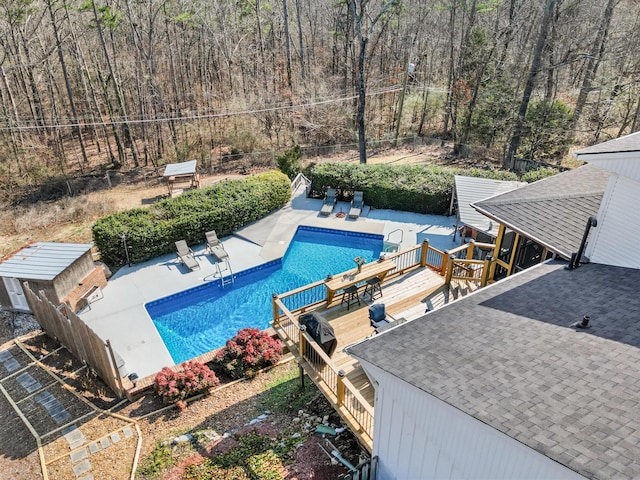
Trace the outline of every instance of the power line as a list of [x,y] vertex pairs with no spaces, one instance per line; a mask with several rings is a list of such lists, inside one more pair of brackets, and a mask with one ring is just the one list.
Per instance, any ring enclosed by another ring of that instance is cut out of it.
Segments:
[[[15,130],[62,129],[68,128],[106,126],[128,124],[137,124],[197,120],[228,117],[243,115],[248,115],[271,112],[291,110],[291,111],[304,109],[327,104],[338,103],[356,99],[357,95],[344,96],[344,97],[321,100],[293,105],[280,105],[258,109],[219,113],[209,113],[188,115],[146,118],[114,120],[98,122],[94,121],[86,122],[75,121],[67,123],[61,123],[42,125],[20,125],[12,127],[6,126],[0,127],[0,131]],[[368,96],[379,96],[400,91],[401,87],[396,85],[392,85],[366,94]]]

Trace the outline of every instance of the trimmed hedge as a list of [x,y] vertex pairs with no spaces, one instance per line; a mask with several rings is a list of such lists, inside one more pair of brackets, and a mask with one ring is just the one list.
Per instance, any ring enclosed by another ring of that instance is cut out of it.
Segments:
[[503,180],[517,180],[517,176],[511,172],[492,170],[469,169],[416,165],[372,165],[348,163],[324,163],[314,165],[312,176],[312,188],[311,195],[322,196],[328,187],[336,188],[345,200],[356,190],[363,191],[366,203],[372,207],[380,209],[389,209],[439,215],[447,213],[454,185],[454,174]]
[[175,198],[162,200],[147,208],[137,208],[107,216],[97,221],[92,228],[94,242],[100,252],[102,261],[111,266],[120,266],[127,262],[122,240],[122,233],[126,235],[131,263],[138,263],[166,253],[175,252],[175,241],[183,239],[191,245],[205,242],[204,232],[215,230],[219,236],[225,236],[239,228],[265,216],[274,210],[283,206],[289,201],[291,196],[290,181],[287,176],[276,170],[238,180],[227,180],[202,189],[188,191]]

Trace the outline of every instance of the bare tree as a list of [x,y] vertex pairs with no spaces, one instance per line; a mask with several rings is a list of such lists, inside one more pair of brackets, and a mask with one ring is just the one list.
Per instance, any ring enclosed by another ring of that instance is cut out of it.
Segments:
[[525,117],[535,83],[536,78],[540,71],[541,60],[555,5],[557,0],[546,0],[544,12],[536,45],[534,50],[530,68],[515,124],[506,156],[503,163],[503,167],[507,169],[513,169],[515,164],[515,156],[520,144],[523,125]]
[[[353,17],[355,34],[359,43],[357,70],[357,90],[358,94],[357,117],[359,152],[360,163],[366,163],[367,159],[366,144],[366,127],[365,123],[366,97],[365,64],[368,54],[367,49],[370,38],[373,33],[378,22],[392,6],[396,5],[399,0],[389,0],[380,5],[372,5],[372,0],[349,0],[349,4]],[[373,14],[371,12],[372,7],[377,7],[377,13]]]

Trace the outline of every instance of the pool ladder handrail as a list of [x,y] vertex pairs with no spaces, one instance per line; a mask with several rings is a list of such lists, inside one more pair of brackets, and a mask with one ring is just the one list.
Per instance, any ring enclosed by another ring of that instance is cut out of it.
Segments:
[[[228,285],[232,285],[234,283],[235,277],[233,274],[230,263],[228,257],[223,259],[224,263],[224,267],[222,269],[220,265],[222,262],[216,262],[216,266],[218,274],[221,280],[221,287],[223,288]],[[225,272],[228,271],[228,275],[224,276],[222,272]]]
[[390,242],[390,238],[393,233],[400,232],[400,241],[398,242],[392,242],[399,245],[402,244],[403,240],[404,231],[402,229],[398,228],[388,233],[385,241]]

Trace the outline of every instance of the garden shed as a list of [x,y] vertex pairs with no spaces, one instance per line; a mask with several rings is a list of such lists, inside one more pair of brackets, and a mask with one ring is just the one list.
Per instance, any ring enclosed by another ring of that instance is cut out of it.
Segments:
[[27,281],[34,292],[43,291],[47,298],[55,305],[66,303],[74,312],[101,297],[101,290],[107,282],[104,268],[93,261],[90,244],[43,242],[38,242],[23,247],[0,263],[0,305],[6,310],[31,311],[23,290],[23,283]]

